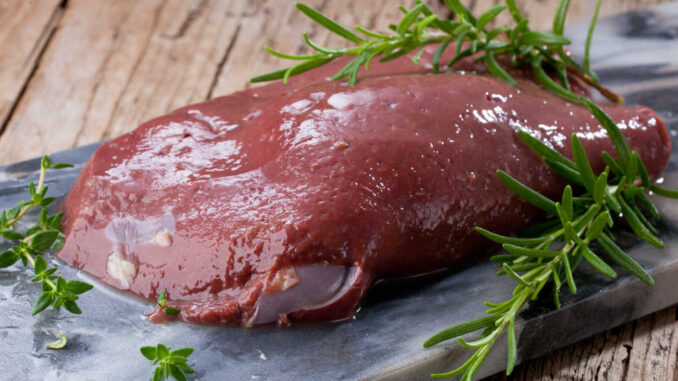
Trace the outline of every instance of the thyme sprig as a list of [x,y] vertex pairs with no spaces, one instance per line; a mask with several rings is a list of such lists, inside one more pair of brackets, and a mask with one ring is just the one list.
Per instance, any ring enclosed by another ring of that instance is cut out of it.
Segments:
[[[498,273],[517,282],[511,298],[501,303],[484,302],[488,309],[485,316],[439,332],[424,343],[425,348],[456,337],[462,345],[476,350],[463,365],[447,373],[433,374],[433,378],[444,378],[462,374],[462,379],[471,380],[477,373],[498,338],[506,330],[508,346],[507,374],[511,373],[516,362],[517,343],[514,328],[516,316],[529,300],[535,300],[547,284],[552,285],[554,304],[560,308],[559,293],[564,283],[572,294],[578,292],[573,272],[583,259],[605,275],[614,278],[618,275],[607,262],[612,261],[647,284],[654,285],[653,277],[615,243],[612,227],[621,224],[631,229],[639,238],[656,247],[664,247],[652,222],[660,218],[659,213],[649,197],[648,192],[667,197],[678,198],[678,191],[664,189],[652,183],[646,168],[638,153],[630,150],[619,128],[606,112],[587,98],[571,91],[570,76],[579,77],[613,102],[623,103],[623,98],[600,84],[598,77],[590,67],[590,48],[600,6],[599,0],[587,35],[583,64],[574,61],[563,47],[571,43],[562,35],[570,1],[559,0],[551,32],[533,32],[513,0],[508,0],[491,8],[477,18],[458,0],[444,0],[457,20],[441,20],[423,3],[419,0],[411,10],[401,9],[404,14],[398,24],[389,25],[392,34],[382,34],[356,25],[358,35],[304,4],[297,4],[298,9],[319,24],[356,45],[348,48],[329,48],[318,45],[303,34],[304,40],[316,53],[304,55],[285,54],[266,47],[270,53],[281,58],[300,61],[290,67],[252,78],[252,82],[282,79],[285,83],[291,77],[344,56],[355,57],[330,79],[335,80],[347,78],[350,84],[355,84],[361,66],[368,70],[370,62],[377,57],[383,63],[417,50],[412,59],[414,64],[419,64],[425,47],[430,44],[439,44],[430,61],[436,73],[440,71],[442,54],[454,44],[455,56],[444,65],[449,67],[466,58],[484,62],[489,72],[497,78],[513,85],[518,83],[495,59],[500,55],[508,55],[512,66],[531,66],[535,81],[550,91],[571,102],[586,107],[606,131],[615,149],[616,158],[606,152],[601,153],[608,166],[597,176],[576,134],[571,137],[573,161],[522,130],[518,132],[519,138],[555,172],[577,187],[566,186],[559,201],[555,202],[533,190],[501,170],[496,171],[503,184],[522,198],[545,211],[550,217],[545,223],[527,229],[521,237],[507,237],[476,227],[477,232],[500,244],[507,253],[493,256],[492,260],[500,266]],[[492,21],[507,9],[516,25],[487,29]],[[481,330],[481,339],[469,342],[459,336]],[[601,250],[605,259],[594,252],[594,242]]]
[[157,365],[154,371],[152,381],[159,381],[167,379],[171,377],[178,381],[183,381],[187,380],[186,374],[191,374],[195,371],[187,364],[188,358],[193,352],[194,348],[181,348],[173,351],[168,347],[162,344],[157,344],[155,347],[151,346],[145,346],[140,348],[141,354],[149,360],[153,362],[153,365]]
[[[53,274],[57,271],[57,267],[50,267],[44,257],[44,253],[51,249],[60,249],[63,245],[64,236],[60,229],[62,213],[48,215],[48,207],[56,198],[46,196],[48,188],[45,184],[46,170],[72,167],[71,163],[52,163],[47,155],[41,159],[41,169],[38,184],[31,182],[28,187],[28,191],[31,196],[30,200],[20,202],[12,208],[0,212],[0,234],[5,240],[15,243],[11,248],[0,253],[0,268],[6,268],[21,260],[24,266],[31,265],[36,276],[31,281],[41,283],[41,293],[33,304],[32,315],[36,315],[50,306],[57,310],[63,307],[68,311],[75,314],[82,313],[77,303],[79,295],[91,289],[93,285],[77,280],[68,280]],[[16,231],[16,225],[32,208],[39,208],[38,223],[23,232]]]

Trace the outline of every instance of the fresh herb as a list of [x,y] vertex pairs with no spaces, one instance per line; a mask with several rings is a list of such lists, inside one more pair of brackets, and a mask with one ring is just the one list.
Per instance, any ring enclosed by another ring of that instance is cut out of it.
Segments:
[[[438,333],[424,343],[425,348],[457,337],[462,345],[476,350],[470,359],[460,367],[450,372],[431,375],[435,378],[451,377],[463,373],[466,379],[472,379],[502,332],[507,330],[509,348],[506,372],[510,375],[516,360],[516,344],[514,326],[516,315],[528,301],[536,299],[546,285],[551,284],[555,307],[560,308],[559,294],[561,287],[566,286],[573,295],[578,290],[572,273],[583,259],[600,272],[614,279],[618,275],[607,262],[612,261],[649,285],[655,284],[652,277],[632,258],[625,253],[614,241],[611,229],[618,220],[612,217],[621,214],[629,227],[643,240],[656,247],[664,247],[650,221],[658,215],[645,216],[636,205],[642,204],[649,210],[655,209],[646,193],[649,188],[641,184],[647,173],[638,154],[631,152],[627,166],[621,166],[621,161],[612,159],[622,172],[618,174],[612,173],[609,165],[598,177],[593,174],[589,161],[576,135],[571,138],[574,161],[569,160],[525,132],[519,132],[519,137],[555,171],[568,172],[567,179],[586,190],[575,197],[569,184],[565,189],[560,201],[554,202],[535,192],[502,171],[497,172],[506,187],[553,216],[544,223],[529,230],[540,232],[519,238],[499,235],[477,227],[478,232],[493,241],[501,244],[508,253],[491,257],[500,267],[499,273],[517,281],[511,298],[501,303],[485,302],[487,315],[467,323],[458,325]],[[470,343],[459,336],[483,329],[481,338]],[[606,260],[595,254],[591,246],[595,242],[606,255]]]
[[[504,172],[497,171],[498,176],[509,189],[551,216],[544,224],[530,228],[523,237],[505,237],[477,227],[477,231],[488,239],[502,244],[507,253],[491,257],[500,267],[498,274],[514,279],[516,286],[509,300],[499,303],[484,302],[488,308],[486,316],[441,331],[423,344],[428,347],[456,337],[463,346],[476,350],[465,363],[453,371],[431,375],[438,379],[463,374],[462,379],[472,380],[498,338],[506,329],[508,346],[507,374],[511,373],[515,365],[517,344],[514,327],[516,316],[529,300],[535,300],[547,284],[551,285],[555,306],[560,308],[559,293],[564,284],[574,294],[578,290],[573,273],[583,259],[603,274],[613,278],[617,275],[607,262],[611,260],[649,285],[654,283],[652,277],[616,244],[611,229],[615,224],[624,223],[641,239],[656,247],[664,247],[651,221],[659,219],[659,213],[648,196],[649,191],[665,197],[678,198],[678,191],[667,190],[650,183],[646,167],[637,153],[630,150],[618,126],[598,105],[570,90],[569,76],[574,76],[583,80],[614,102],[623,103],[623,98],[601,85],[589,62],[591,41],[601,3],[599,0],[586,40],[584,61],[581,65],[572,59],[563,47],[571,42],[562,35],[570,0],[560,0],[554,19],[552,32],[533,32],[513,0],[495,6],[476,18],[457,0],[444,0],[457,20],[440,20],[424,3],[418,0],[416,6],[409,10],[401,8],[404,14],[398,25],[390,25],[391,34],[383,34],[357,26],[358,35],[303,4],[297,4],[297,8],[317,23],[354,44],[347,48],[329,48],[318,45],[303,34],[304,41],[317,53],[305,55],[285,54],[266,47],[270,53],[281,58],[301,61],[293,66],[253,78],[252,82],[282,79],[286,82],[290,77],[344,56],[356,57],[330,79],[335,80],[347,78],[350,84],[355,84],[361,66],[368,70],[370,63],[377,56],[381,62],[391,60],[417,50],[412,62],[418,65],[425,45],[438,44],[431,63],[436,72],[440,71],[442,54],[453,45],[456,56],[444,65],[450,67],[465,57],[484,62],[489,72],[499,79],[514,85],[518,83],[496,60],[497,56],[508,55],[512,66],[531,66],[535,81],[550,91],[569,101],[586,107],[606,131],[615,148],[616,159],[605,152],[601,153],[607,165],[602,173],[595,175],[588,158],[576,134],[571,137],[573,161],[521,130],[518,135],[551,169],[575,185],[579,193],[575,197],[572,186],[566,186],[560,200],[556,203],[528,187]],[[488,28],[492,21],[505,10],[509,11],[515,23],[514,27]],[[459,337],[482,329],[481,339],[469,342]],[[593,251],[594,242],[605,255],[605,260]]]
[[67,344],[67,336],[64,334],[60,334],[55,335],[59,337],[57,340],[47,343],[46,346],[48,349],[56,349],[54,350],[63,349]]
[[163,290],[159,295],[157,301],[158,304],[165,313],[170,315],[174,315],[178,314],[181,310],[171,307],[167,307],[166,305],[167,301],[166,294],[166,290]]
[[[567,73],[578,77],[599,90],[603,95],[616,102],[624,102],[622,98],[600,84],[596,75],[587,65],[583,66],[574,61],[563,48],[572,42],[562,35],[569,2],[565,0],[560,2],[554,22],[553,32],[540,32],[529,30],[527,18],[523,17],[513,0],[507,0],[502,4],[492,7],[476,19],[459,0],[444,0],[458,20],[439,19],[422,1],[416,0],[416,6],[409,10],[400,8],[404,14],[399,23],[390,25],[391,34],[380,33],[358,26],[354,27],[361,36],[349,30],[317,11],[303,4],[297,3],[296,7],[315,22],[355,45],[343,48],[328,48],[313,42],[305,32],[302,39],[315,53],[302,55],[282,53],[266,46],[268,52],[278,57],[300,62],[289,67],[252,78],[250,82],[260,82],[281,79],[286,83],[290,77],[318,67],[341,57],[350,56],[355,57],[330,79],[335,80],[347,78],[350,84],[355,84],[361,66],[368,70],[372,60],[378,57],[380,62],[389,61],[417,50],[412,62],[418,65],[426,45],[439,44],[430,62],[437,73],[442,68],[448,68],[463,59],[473,57],[474,61],[484,61],[490,73],[511,84],[517,83],[495,60],[497,56],[508,55],[514,66],[536,65],[546,70],[551,70],[559,75],[562,87],[568,88]],[[515,21],[515,28],[504,27],[487,28],[496,17],[507,9]],[[446,63],[441,62],[443,52],[454,47],[455,57]],[[587,57],[591,40],[592,28],[587,39]]]
[[[72,164],[60,163],[52,164],[48,156],[44,156],[41,162],[41,169],[37,187],[32,181],[27,188],[32,198],[28,201],[22,201],[12,208],[0,212],[0,236],[9,241],[14,242],[14,246],[0,254],[0,268],[8,267],[21,260],[24,266],[32,265],[35,275],[31,282],[41,282],[41,293],[33,304],[32,315],[36,315],[50,306],[57,310],[63,307],[68,311],[75,314],[80,314],[81,310],[76,302],[81,294],[91,289],[93,285],[77,280],[67,280],[55,274],[57,267],[50,267],[44,257],[44,253],[51,249],[60,249],[63,245],[64,236],[60,229],[62,213],[48,216],[48,206],[54,201],[55,197],[46,197],[48,187],[44,185],[47,170],[72,167]],[[22,233],[16,230],[16,224],[34,207],[40,209],[37,224],[29,228]]]
[[171,348],[167,347],[162,344],[155,346],[145,346],[140,348],[141,354],[156,365],[152,380],[157,381],[168,379],[171,377],[178,381],[184,381],[187,379],[186,375],[194,373],[194,371],[187,363],[187,358],[195,351],[191,348],[183,348],[171,351]]

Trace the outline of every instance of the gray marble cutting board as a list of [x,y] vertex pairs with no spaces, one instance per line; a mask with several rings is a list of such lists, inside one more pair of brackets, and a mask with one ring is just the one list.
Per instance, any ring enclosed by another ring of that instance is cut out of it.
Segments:
[[[265,328],[248,330],[239,328],[201,327],[178,323],[156,325],[146,322],[144,315],[153,308],[146,302],[115,291],[60,263],[55,263],[66,277],[85,279],[95,284],[95,289],[83,295],[81,305],[83,315],[75,316],[65,312],[48,311],[30,318],[30,307],[39,287],[29,282],[32,275],[23,267],[0,270],[0,378],[22,380],[114,380],[149,379],[152,370],[150,364],[137,352],[140,346],[161,342],[173,347],[191,346],[197,350],[190,361],[196,370],[196,379],[228,380],[355,379],[428,379],[429,372],[446,371],[461,363],[470,353],[453,342],[426,350],[420,348],[424,340],[439,330],[481,315],[484,309],[481,300],[500,301],[510,294],[511,282],[495,276],[493,264],[484,262],[454,274],[443,274],[423,281],[378,286],[371,292],[365,305],[353,321],[326,326],[296,326],[290,329]],[[660,227],[667,249],[659,250],[633,241],[628,242],[631,254],[654,275],[657,284],[653,289],[625,274],[613,282],[584,267],[579,276],[580,293],[575,297],[566,297],[562,310],[554,311],[549,300],[537,301],[526,310],[517,324],[519,342],[518,361],[529,359],[678,302],[678,293],[674,285],[678,280],[678,202],[658,200],[664,219]],[[602,20],[597,28],[592,59],[604,83],[626,96],[628,102],[648,105],[658,111],[670,128],[675,148],[678,113],[678,3]],[[0,168],[0,208],[7,208],[23,197],[27,182],[37,177],[38,161],[33,160]],[[76,168],[52,173],[47,181],[52,195],[63,196],[69,189],[82,166],[97,146],[92,145],[53,155],[54,160],[75,163]],[[506,351],[504,343],[498,343],[478,376],[486,376],[504,369]],[[678,188],[678,149],[674,151],[663,182],[669,187]],[[69,335],[68,348],[58,351],[46,350],[44,345],[62,331]],[[583,45],[585,27],[567,30],[574,43],[575,54]]]

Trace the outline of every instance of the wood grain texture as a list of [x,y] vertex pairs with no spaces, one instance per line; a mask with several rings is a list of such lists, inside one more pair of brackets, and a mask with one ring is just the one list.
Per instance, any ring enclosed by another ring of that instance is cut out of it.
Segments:
[[50,39],[63,12],[59,0],[12,1],[2,0],[0,4],[0,90],[0,134],[6,123],[38,63],[45,46]]
[[[0,0],[0,164],[5,164],[117,136],[131,130],[144,121],[178,107],[246,88],[251,76],[278,68],[285,63],[265,53],[261,47],[270,45],[282,51],[301,52],[305,49],[300,37],[304,30],[316,41],[325,44],[341,43],[336,37],[319,28],[294,9],[293,0],[117,0],[101,1],[79,0]],[[588,339],[518,367],[511,378],[519,380],[678,380],[678,309],[672,307]],[[357,23],[380,31],[399,17],[398,4],[411,5],[411,0],[305,0],[310,5],[349,26]],[[534,29],[549,29],[557,0],[516,0],[530,20]],[[606,0],[600,13],[607,15],[665,2],[661,0]],[[572,0],[568,24],[589,20],[594,8],[594,1]],[[500,0],[465,0],[475,14],[495,5]],[[446,11],[439,0],[428,0],[441,15]],[[503,14],[498,23],[506,21],[509,14]]]
[[582,341],[517,367],[511,377],[500,375],[489,378],[488,381],[513,380],[593,380],[607,381],[626,380],[630,381],[641,380],[678,380],[678,308],[674,306]]

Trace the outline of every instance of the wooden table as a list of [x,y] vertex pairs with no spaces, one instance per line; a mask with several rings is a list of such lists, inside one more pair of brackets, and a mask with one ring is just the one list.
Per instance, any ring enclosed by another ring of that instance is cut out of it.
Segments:
[[[0,0],[0,164],[6,164],[117,136],[133,129],[142,122],[181,106],[248,87],[248,77],[278,68],[284,63],[262,51],[265,44],[290,53],[303,51],[300,33],[307,30],[317,42],[333,44],[339,41],[316,26],[294,9],[292,1],[282,0],[109,0]],[[678,379],[676,364],[678,353],[678,311],[675,306],[601,334],[518,367],[514,375],[516,379],[608,379],[613,380]],[[410,0],[304,0],[310,5],[347,25],[359,24],[382,31],[399,16],[397,4],[412,5]],[[556,1],[518,0],[519,5],[530,17],[533,29],[549,29]],[[664,2],[660,0],[607,0],[601,14],[607,15]],[[593,1],[573,0],[567,23],[588,21],[594,6]],[[466,2],[476,11],[487,9],[498,0],[471,0]],[[442,2],[427,0],[431,7],[446,15]],[[508,14],[499,17],[503,23]]]

